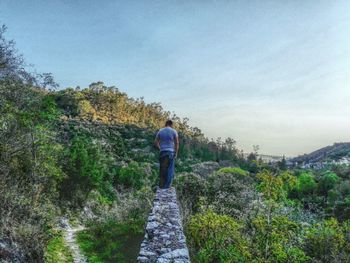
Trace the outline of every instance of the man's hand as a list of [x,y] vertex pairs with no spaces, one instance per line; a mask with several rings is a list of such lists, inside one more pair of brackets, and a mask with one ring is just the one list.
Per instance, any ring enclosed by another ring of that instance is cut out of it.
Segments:
[[178,155],[179,147],[179,138],[177,135],[175,138],[175,154],[174,158],[176,159]]
[[160,151],[160,140],[158,136],[156,136],[154,143],[154,144]]

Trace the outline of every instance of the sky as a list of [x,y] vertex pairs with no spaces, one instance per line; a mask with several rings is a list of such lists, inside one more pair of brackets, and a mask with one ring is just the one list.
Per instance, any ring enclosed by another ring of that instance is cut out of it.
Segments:
[[132,0],[117,1],[23,0],[0,0],[0,22],[8,26],[7,37],[16,41],[17,48],[38,72],[51,72],[61,88],[79,86],[83,88],[96,81],[102,81],[108,86],[115,86],[135,98],[144,97],[146,102],[160,102],[164,108],[182,117],[189,117],[191,125],[199,127],[208,138],[231,137],[237,141],[237,146],[247,152],[252,151],[254,145],[259,145],[261,153],[276,155],[296,156],[334,143],[350,141],[350,1],[331,0],[255,1],[199,0],[150,1]]

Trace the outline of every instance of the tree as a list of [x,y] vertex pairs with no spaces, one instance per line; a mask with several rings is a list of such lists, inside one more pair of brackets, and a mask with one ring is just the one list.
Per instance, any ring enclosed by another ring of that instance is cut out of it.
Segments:
[[321,262],[347,262],[342,260],[342,257],[346,257],[347,251],[345,240],[344,232],[345,228],[344,230],[335,218],[331,218],[315,224],[307,231],[305,243],[305,250],[308,255]]
[[[257,174],[257,178],[261,181],[257,188],[263,195],[266,206],[266,210],[263,215],[259,216],[253,220],[253,224],[255,231],[254,239],[258,242],[259,254],[268,262],[288,262],[286,260],[289,254],[288,249],[293,249],[300,257],[303,253],[292,246],[287,245],[292,237],[288,238],[284,235],[289,231],[294,234],[296,233],[297,225],[284,217],[274,216],[274,211],[280,206],[279,201],[285,201],[289,190],[295,186],[295,180],[291,174],[287,172],[285,172],[280,176],[267,170],[264,170]],[[298,262],[305,262],[303,261],[295,261]]]
[[318,184],[318,190],[324,197],[325,195],[326,201],[327,201],[330,191],[331,190],[332,190],[339,181],[340,179],[335,173],[330,171],[326,171],[326,172],[322,174]]
[[283,154],[282,160],[277,163],[280,170],[286,170],[287,168],[286,160],[284,155]]
[[316,190],[317,184],[312,173],[308,172],[302,172],[297,178],[297,186],[296,188],[298,192],[301,197],[311,194]]

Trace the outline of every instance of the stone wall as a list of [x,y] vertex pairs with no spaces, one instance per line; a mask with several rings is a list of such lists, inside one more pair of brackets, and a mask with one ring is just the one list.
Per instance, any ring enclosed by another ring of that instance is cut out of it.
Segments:
[[175,188],[172,187],[168,189],[157,189],[156,195],[152,210],[149,216],[145,231],[145,236],[140,249],[139,257],[137,258],[137,262],[142,263],[146,262],[149,263],[155,262],[156,263],[168,263],[172,262],[177,263],[188,263],[190,262],[188,250],[186,244],[186,240],[183,231],[179,209],[177,202]]

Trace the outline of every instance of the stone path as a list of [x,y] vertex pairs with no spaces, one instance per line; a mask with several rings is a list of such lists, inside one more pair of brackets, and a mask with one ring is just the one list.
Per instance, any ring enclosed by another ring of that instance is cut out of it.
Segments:
[[150,213],[146,227],[144,240],[141,245],[139,256],[136,261],[139,263],[168,263],[172,262],[177,263],[189,263],[190,261],[186,240],[184,235],[178,206],[176,198],[176,193],[175,188],[172,187],[168,189],[157,189],[156,195],[153,206],[152,212]]

